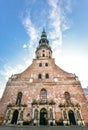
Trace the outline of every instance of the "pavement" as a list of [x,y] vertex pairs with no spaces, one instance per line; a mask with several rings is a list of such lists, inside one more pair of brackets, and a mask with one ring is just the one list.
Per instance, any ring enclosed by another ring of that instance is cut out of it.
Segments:
[[0,128],[0,130],[88,130],[88,126],[21,126],[17,125],[19,126],[15,125],[11,125],[7,126],[5,125],[1,125]]

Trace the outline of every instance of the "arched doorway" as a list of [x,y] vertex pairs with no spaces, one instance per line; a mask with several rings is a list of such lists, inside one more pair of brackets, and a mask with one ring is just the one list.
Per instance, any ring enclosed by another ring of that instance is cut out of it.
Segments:
[[40,125],[47,125],[48,124],[47,117],[47,110],[44,108],[43,107],[40,111]]
[[18,116],[19,113],[18,110],[16,110],[13,112],[13,116],[12,119],[11,124],[17,124]]
[[69,110],[68,115],[69,117],[70,125],[76,125],[76,120],[75,119],[74,112],[71,110]]

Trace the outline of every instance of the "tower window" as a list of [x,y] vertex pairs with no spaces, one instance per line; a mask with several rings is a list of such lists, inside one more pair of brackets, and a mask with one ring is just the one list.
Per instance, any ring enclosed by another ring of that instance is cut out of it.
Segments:
[[45,50],[42,51],[45,52]]
[[44,57],[45,57],[45,54],[41,55]]
[[39,74],[38,77],[38,79],[42,79],[42,74]]
[[45,66],[48,66],[48,63],[45,63]]
[[42,63],[39,63],[39,67],[42,67]]
[[45,77],[47,79],[49,79],[49,74],[46,74]]
[[51,58],[51,52],[49,52],[49,58]]

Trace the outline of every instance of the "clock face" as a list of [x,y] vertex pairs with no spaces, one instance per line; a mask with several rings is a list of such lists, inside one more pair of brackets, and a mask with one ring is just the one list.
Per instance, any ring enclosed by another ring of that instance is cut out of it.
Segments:
[[58,82],[58,78],[54,78],[54,81],[57,82]]

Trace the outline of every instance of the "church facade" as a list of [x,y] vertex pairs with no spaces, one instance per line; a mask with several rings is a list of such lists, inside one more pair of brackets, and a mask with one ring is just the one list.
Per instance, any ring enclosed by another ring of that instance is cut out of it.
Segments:
[[49,44],[45,30],[43,30],[38,46],[36,49],[35,55],[35,59],[33,59],[32,63],[24,72],[17,74],[12,75],[9,79],[6,85],[2,98],[0,102],[0,116],[3,120],[3,124],[18,124],[20,125],[28,123],[34,125],[62,125],[60,124],[67,125],[84,125],[88,124],[88,100],[85,95],[82,88],[81,84],[78,78],[75,74],[69,73],[63,70],[55,64],[54,58],[52,58],[52,50]]

